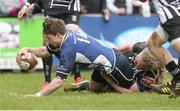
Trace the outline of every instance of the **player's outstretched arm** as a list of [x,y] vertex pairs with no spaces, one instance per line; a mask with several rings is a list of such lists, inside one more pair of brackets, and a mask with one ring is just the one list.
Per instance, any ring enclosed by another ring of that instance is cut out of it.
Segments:
[[35,94],[29,94],[24,96],[27,97],[39,97],[46,96],[54,92],[55,91],[59,88],[63,86],[64,85],[64,81],[61,79],[56,78],[52,80],[49,85],[40,91]]
[[115,49],[124,53],[128,53],[133,51],[132,50],[133,44],[127,44],[125,45],[118,45],[114,47]]
[[33,48],[29,48],[28,51],[35,54],[37,57],[47,57],[51,55],[48,51],[46,46],[41,46],[43,47]]
[[48,52],[46,47],[44,46],[36,48],[22,48],[18,53],[19,56],[24,53],[25,53],[29,52],[34,54],[35,56],[40,57],[46,57],[50,56],[50,53]]

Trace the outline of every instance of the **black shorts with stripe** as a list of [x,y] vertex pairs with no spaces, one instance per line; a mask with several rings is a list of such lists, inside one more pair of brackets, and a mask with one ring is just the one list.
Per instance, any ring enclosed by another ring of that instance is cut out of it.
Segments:
[[80,19],[79,14],[78,12],[63,12],[65,13],[57,14],[51,14],[53,15],[49,14],[48,17],[53,18],[63,19],[66,25],[67,24],[75,24],[79,25],[79,17]]
[[180,37],[180,17],[178,16],[176,17],[175,17],[167,21],[166,23],[162,24],[163,29],[167,32],[169,36],[168,41],[170,42],[175,39],[179,37]]
[[[116,66],[115,68],[109,76],[111,79],[119,85],[125,88],[129,88],[128,89],[134,84],[135,80],[134,81],[135,77],[135,74],[133,69],[131,65],[130,64],[130,63],[123,53],[119,52],[115,50],[114,51],[116,55]],[[107,84],[107,82],[103,79],[101,75],[101,71],[97,68],[97,69],[95,68],[91,77],[92,80],[99,83],[103,84]]]

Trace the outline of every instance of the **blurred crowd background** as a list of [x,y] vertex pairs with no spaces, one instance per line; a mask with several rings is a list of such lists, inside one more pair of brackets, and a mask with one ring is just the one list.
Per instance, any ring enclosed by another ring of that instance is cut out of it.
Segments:
[[[80,14],[100,14],[104,15],[104,19],[107,21],[109,20],[109,16],[113,14],[118,15],[141,15],[145,17],[150,17],[155,12],[153,7],[153,3],[150,1],[143,3],[138,0],[80,0],[81,4],[81,7]],[[5,0],[0,0],[0,17],[8,17],[6,16],[16,17],[19,11],[26,1],[27,0],[9,0],[3,1]],[[30,11],[26,13],[28,14],[26,15],[31,15],[39,13],[39,14],[44,12],[45,7],[46,9],[47,1],[49,0],[39,0],[39,2],[33,4]]]

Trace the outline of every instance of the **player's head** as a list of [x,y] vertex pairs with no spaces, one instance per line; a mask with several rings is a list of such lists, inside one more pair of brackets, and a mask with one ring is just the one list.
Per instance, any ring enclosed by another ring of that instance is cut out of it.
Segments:
[[48,18],[44,20],[43,27],[43,32],[44,38],[46,43],[49,43],[56,47],[60,45],[63,37],[64,37],[64,36],[66,32],[66,27],[64,21],[60,19],[50,18]]
[[58,32],[59,33],[63,35],[66,33],[66,27],[64,21],[62,19],[50,18],[46,18],[43,23],[43,33],[46,34],[51,34],[55,36]]
[[137,67],[137,68],[145,70],[155,70],[163,67],[163,66],[150,52],[147,48],[145,49],[140,53],[136,56],[135,60],[135,64]]

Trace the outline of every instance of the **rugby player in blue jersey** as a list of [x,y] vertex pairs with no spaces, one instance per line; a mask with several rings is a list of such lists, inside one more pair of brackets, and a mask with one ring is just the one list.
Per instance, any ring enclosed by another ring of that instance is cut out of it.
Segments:
[[58,57],[58,58],[60,62],[59,67],[58,67],[56,72],[56,76],[47,87],[35,94],[29,95],[27,96],[33,96],[37,97],[49,95],[50,94],[59,88],[63,86],[64,82],[67,78],[75,63],[87,64],[92,67],[93,67],[93,76],[92,81],[89,87],[90,91],[95,91],[100,88],[101,88],[101,85],[97,86],[99,81],[96,81],[98,75],[105,75],[112,79],[117,84],[122,87],[122,91],[129,92],[137,92],[137,90],[135,80],[136,72],[135,74],[132,66],[131,66],[129,61],[127,57],[121,52],[116,50],[117,49],[108,48],[104,46],[91,37],[85,34],[79,33],[71,30],[67,30],[63,21],[63,20],[51,18],[46,18],[43,24],[43,28],[44,40],[46,41],[47,45],[42,47],[34,48],[25,48],[21,49],[18,53],[18,55],[21,55],[21,53],[28,52],[34,53],[36,56],[41,57],[45,57],[53,54]]

